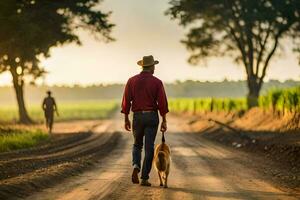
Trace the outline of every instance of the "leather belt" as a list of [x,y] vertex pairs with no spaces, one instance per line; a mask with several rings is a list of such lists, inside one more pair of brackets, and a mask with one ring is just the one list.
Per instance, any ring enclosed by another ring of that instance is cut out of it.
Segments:
[[158,112],[155,110],[147,110],[145,111],[137,111],[133,113],[147,113]]

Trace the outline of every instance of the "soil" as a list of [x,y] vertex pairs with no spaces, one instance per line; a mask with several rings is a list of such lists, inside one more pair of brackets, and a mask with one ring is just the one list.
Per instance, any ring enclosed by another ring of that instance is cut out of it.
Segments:
[[246,113],[242,116],[228,117],[219,113],[214,114],[210,113],[210,116],[202,115],[194,116],[191,127],[193,131],[199,130],[204,138],[211,140],[236,149],[240,151],[249,152],[264,158],[266,161],[262,167],[256,169],[265,175],[277,185],[288,190],[292,190],[300,192],[300,121],[297,122],[293,121],[294,114],[282,116],[268,112],[263,111],[255,108]]
[[[50,142],[41,145],[35,148],[4,153],[0,154],[0,199],[7,199],[26,196],[38,190],[49,187],[53,185],[67,177],[80,173],[84,170],[90,168],[95,161],[106,155],[112,146],[119,142],[120,133],[107,131],[112,124],[111,120],[105,121],[87,121],[67,123],[61,123],[57,124],[54,130],[55,132],[51,137]],[[79,128],[79,124],[83,123]],[[71,130],[74,132],[67,132]]]
[[[240,127],[234,126],[234,121],[241,118],[237,116],[219,113],[194,116],[178,116],[170,115],[168,121],[169,129],[166,135],[166,142],[170,145],[172,158],[171,171],[169,179],[169,189],[160,188],[157,173],[153,169],[150,175],[150,181],[153,187],[144,187],[131,183],[131,160],[132,134],[124,131],[122,125],[122,120],[117,118],[98,122],[84,128],[79,128],[79,132],[71,131],[74,124],[62,125],[64,127],[69,126],[69,130],[62,134],[57,129],[49,144],[44,144],[36,148],[15,152],[0,154],[0,199],[26,199],[30,200],[63,199],[74,199],[78,200],[95,199],[147,199],[151,200],[166,199],[282,199],[300,199],[297,181],[290,184],[274,179],[270,172],[284,171],[280,164],[270,152],[268,157],[258,145],[251,148],[232,146],[232,139],[239,145],[246,138],[250,137],[251,133],[241,131]],[[156,143],[160,143],[161,137],[158,133]],[[81,127],[80,122],[76,122],[77,126]],[[260,140],[255,144],[263,144]],[[287,139],[285,144],[290,145]],[[297,138],[297,133],[293,135]]]

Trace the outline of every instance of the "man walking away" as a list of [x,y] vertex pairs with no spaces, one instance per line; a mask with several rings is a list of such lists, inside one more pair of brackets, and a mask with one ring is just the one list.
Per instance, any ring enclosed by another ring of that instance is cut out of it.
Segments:
[[[142,66],[142,72],[130,78],[126,84],[122,102],[122,110],[121,112],[125,114],[125,128],[127,131],[131,131],[131,123],[129,119],[130,108],[133,113],[133,121],[132,126],[134,141],[132,152],[132,163],[133,167],[132,178],[132,182],[138,184],[139,180],[138,174],[141,170],[141,186],[152,186],[148,181],[152,165],[154,150],[154,143],[159,123],[158,110],[162,118],[162,121],[160,129],[164,133],[167,129],[167,125],[166,114],[169,112],[167,99],[162,81],[153,76],[155,68],[155,65],[160,62],[154,60],[153,56],[144,56],[142,60],[138,61],[138,65]],[[141,169],[141,155],[144,137],[145,137],[145,142],[144,146],[145,152],[142,169]]]
[[54,119],[54,113],[55,111],[58,116],[57,106],[55,100],[51,95],[51,91],[47,91],[47,96],[43,101],[42,108],[44,111],[45,118],[46,122],[46,126],[50,134],[51,132],[52,134],[52,130]]

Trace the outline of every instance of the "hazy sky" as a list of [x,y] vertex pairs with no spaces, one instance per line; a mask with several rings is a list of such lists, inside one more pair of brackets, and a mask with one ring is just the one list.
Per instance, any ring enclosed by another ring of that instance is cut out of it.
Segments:
[[[152,55],[161,62],[157,66],[156,75],[167,82],[190,79],[197,80],[222,80],[225,78],[233,80],[245,79],[244,68],[236,65],[226,58],[212,59],[204,66],[195,67],[190,65],[186,62],[189,54],[185,48],[179,41],[184,38],[185,31],[175,21],[171,21],[164,13],[168,6],[168,0],[105,0],[100,6],[101,10],[112,11],[111,21],[116,24],[112,36],[117,39],[115,42],[107,44],[97,41],[87,33],[84,32],[80,33],[84,46],[69,45],[51,50],[51,57],[41,62],[49,73],[44,81],[48,84],[83,84],[124,82],[131,76],[139,72],[141,70],[135,63],[144,55]],[[290,78],[300,80],[300,69],[295,55],[288,52],[280,58],[274,58],[269,69],[267,79],[275,79],[284,80]],[[0,77],[0,84],[6,84],[11,81],[9,74],[2,74]]]

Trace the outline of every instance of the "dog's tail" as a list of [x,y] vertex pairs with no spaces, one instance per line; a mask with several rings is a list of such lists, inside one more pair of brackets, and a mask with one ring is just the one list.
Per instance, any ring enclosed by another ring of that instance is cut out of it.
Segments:
[[163,133],[162,131],[162,143],[165,143],[164,131]]
[[159,152],[158,155],[158,162],[156,166],[159,171],[165,171],[167,167],[167,164],[165,158],[166,160],[165,155],[165,153],[163,152]]

